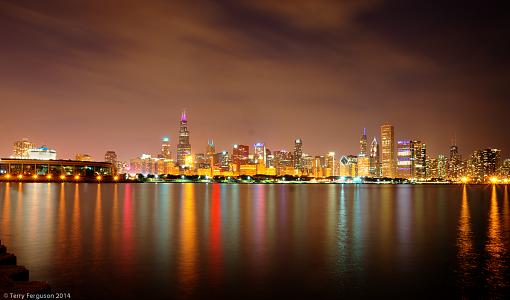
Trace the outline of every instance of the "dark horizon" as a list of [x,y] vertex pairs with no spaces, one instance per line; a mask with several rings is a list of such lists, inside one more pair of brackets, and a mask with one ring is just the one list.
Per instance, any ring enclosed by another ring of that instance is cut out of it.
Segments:
[[366,126],[369,142],[375,136],[380,140],[379,126],[386,122],[395,125],[395,139],[419,139],[426,143],[430,155],[447,154],[454,136],[463,156],[470,155],[473,150],[490,147],[500,148],[505,159],[510,153],[506,119],[510,106],[510,11],[503,9],[503,1],[474,2],[444,1],[439,4],[425,1],[278,1],[202,1],[186,4],[175,1],[156,1],[149,3],[134,1],[44,1],[18,1],[0,0],[0,85],[3,113],[0,123],[0,157],[9,157],[14,141],[26,137],[39,145],[44,144],[57,150],[59,158],[73,158],[76,153],[86,153],[101,161],[106,150],[115,150],[123,161],[147,153],[154,154],[159,151],[162,137],[169,135],[174,156],[181,110],[186,109],[189,118],[190,138],[193,153],[204,152],[208,139],[214,139],[218,150],[231,151],[232,144],[252,144],[264,141],[270,150],[292,149],[294,138],[302,138],[304,152],[314,155],[334,151],[339,155],[358,154],[360,134]]

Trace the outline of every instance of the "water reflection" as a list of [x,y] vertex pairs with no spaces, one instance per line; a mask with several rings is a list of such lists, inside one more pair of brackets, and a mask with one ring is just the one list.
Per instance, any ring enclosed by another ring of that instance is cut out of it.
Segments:
[[487,272],[487,276],[486,280],[492,295],[498,295],[500,291],[506,287],[509,284],[504,275],[505,266],[503,257],[506,253],[505,245],[502,240],[502,236],[498,207],[498,203],[496,185],[493,185],[491,193],[490,204],[488,231],[487,233],[488,237],[486,248],[488,255],[485,268]]
[[462,290],[461,293],[467,296],[466,291],[473,287],[474,283],[473,272],[475,271],[476,265],[475,255],[473,247],[473,240],[471,226],[471,222],[468,199],[467,186],[463,186],[462,194],[461,209],[458,223],[457,246],[459,286]]
[[223,251],[222,246],[222,213],[221,208],[220,185],[214,184],[212,187],[212,195],[210,213],[209,240],[209,253],[210,251],[209,257],[211,268],[210,267],[211,272],[210,277],[214,284],[220,280],[222,264],[222,255]]
[[11,206],[10,194],[11,192],[11,186],[10,182],[6,182],[8,183],[5,183],[5,189],[3,197],[2,213],[1,215],[2,217],[0,221],[1,226],[2,230],[6,232],[10,232],[11,231],[10,226],[10,214],[12,213]]
[[181,209],[180,236],[178,270],[179,287],[183,290],[183,295],[187,297],[191,296],[196,283],[197,277],[197,229],[195,217],[196,212],[195,207],[194,191],[193,184],[184,184],[183,193],[181,200],[182,204]]

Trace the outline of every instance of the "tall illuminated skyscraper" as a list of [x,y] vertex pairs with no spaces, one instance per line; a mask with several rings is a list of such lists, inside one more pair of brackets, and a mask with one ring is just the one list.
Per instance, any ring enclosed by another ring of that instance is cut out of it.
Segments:
[[454,180],[458,180],[460,176],[460,174],[462,158],[461,154],[459,152],[458,146],[456,145],[456,141],[454,140],[453,144],[450,148],[450,155],[448,163],[448,172],[447,177],[450,179]]
[[161,158],[171,159],[171,155],[170,142],[169,137],[163,137],[162,141],[161,152]]
[[324,174],[327,176],[336,176],[337,174],[335,158],[335,152],[329,152],[326,157],[326,171],[330,173],[328,174]]
[[393,125],[385,124],[381,126],[381,171],[383,177],[391,177],[389,178],[395,177],[395,148],[394,129]]
[[302,140],[299,138],[295,140],[294,151],[293,155],[294,159],[294,168],[298,170],[304,169],[303,168],[303,162],[302,158],[303,154],[302,149]]
[[265,166],[266,164],[267,154],[265,144],[260,142],[255,144],[254,145],[254,160],[258,162],[261,158]]
[[379,145],[375,137],[374,138],[371,144],[370,151],[370,176],[375,177],[379,177],[380,175],[380,160]]
[[215,153],[216,155],[215,145],[213,139],[209,139],[207,144],[205,154],[205,159],[210,167],[213,166],[213,161]]
[[177,165],[181,167],[186,166],[186,157],[191,155],[191,146],[189,140],[189,132],[187,124],[187,116],[184,110],[181,115],[180,123],[179,138],[179,142],[177,146]]
[[364,128],[363,133],[360,139],[360,151],[359,155],[362,156],[367,156],[368,154],[368,145],[367,141],[366,128]]

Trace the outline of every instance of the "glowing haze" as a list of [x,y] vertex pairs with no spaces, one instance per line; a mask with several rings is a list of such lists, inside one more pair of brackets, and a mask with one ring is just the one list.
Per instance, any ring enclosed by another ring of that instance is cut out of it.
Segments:
[[510,150],[507,130],[510,94],[510,15],[499,2],[489,1],[482,3],[440,1],[334,1],[330,0],[177,1],[0,1],[0,96],[2,108],[0,142],[0,157],[10,156],[13,141],[26,137],[33,141],[56,149],[62,158],[73,157],[75,153],[87,153],[100,160],[107,150],[115,150],[122,159],[159,151],[161,138],[169,135],[174,154],[181,111],[186,109],[193,153],[204,152],[208,138],[214,139],[218,150],[231,150],[232,143],[251,145],[261,140],[271,149],[291,149],[294,138],[302,138],[305,152],[313,154],[334,151],[338,154],[358,153],[358,139],[365,126],[370,140],[374,134],[379,140],[379,125],[386,121],[394,125],[397,138],[416,138],[426,142],[431,154],[446,153],[455,134],[462,153],[489,146],[503,149],[505,158]]

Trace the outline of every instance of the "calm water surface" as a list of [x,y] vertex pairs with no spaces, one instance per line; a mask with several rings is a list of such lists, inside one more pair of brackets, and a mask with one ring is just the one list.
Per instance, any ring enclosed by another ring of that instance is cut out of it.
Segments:
[[159,298],[251,298],[264,299],[276,297],[327,298],[364,298],[371,297],[416,298],[509,297],[510,235],[510,213],[507,187],[501,186],[421,185],[243,185],[205,184],[100,184],[0,183],[0,238],[18,257],[19,263],[30,268],[32,280],[48,280],[54,291],[70,292],[74,299],[147,299],[153,296]]

